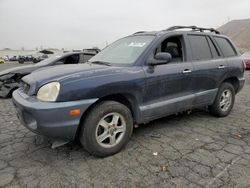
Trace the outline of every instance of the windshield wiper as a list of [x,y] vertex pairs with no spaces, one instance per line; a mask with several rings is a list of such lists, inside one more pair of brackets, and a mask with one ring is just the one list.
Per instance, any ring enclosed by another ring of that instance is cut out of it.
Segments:
[[107,62],[101,61],[92,61],[94,62],[90,62],[90,63],[102,65],[111,66],[111,64]]

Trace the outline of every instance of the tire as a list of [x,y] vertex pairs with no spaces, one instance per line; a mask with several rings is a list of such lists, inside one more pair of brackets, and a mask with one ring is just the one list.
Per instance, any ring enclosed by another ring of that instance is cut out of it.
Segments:
[[[231,111],[233,107],[235,99],[235,90],[232,84],[227,82],[223,82],[225,83],[222,83],[221,87],[220,87],[214,102],[210,107],[209,105],[209,110],[212,115],[219,117],[224,117],[228,115]],[[224,103],[223,101],[224,99]],[[230,96],[232,97],[229,97]]]
[[133,119],[130,110],[124,105],[120,103],[113,101],[104,101],[94,106],[87,115],[81,126],[80,134],[79,135],[79,139],[84,148],[91,154],[98,157],[106,157],[114,154],[119,152],[128,142],[132,134],[133,130]]
[[19,60],[19,62],[18,60],[19,64],[23,64],[24,62],[24,60]]

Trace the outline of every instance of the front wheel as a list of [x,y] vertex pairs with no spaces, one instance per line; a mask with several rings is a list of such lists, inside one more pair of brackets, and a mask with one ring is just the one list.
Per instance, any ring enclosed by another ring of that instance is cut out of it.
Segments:
[[222,84],[221,87],[220,87],[215,100],[214,102],[210,107],[209,105],[209,110],[211,114],[216,116],[219,117],[224,117],[228,115],[231,111],[233,107],[235,98],[235,92],[234,88],[231,83],[226,82]]
[[100,157],[104,157],[115,154],[121,150],[128,142],[132,134],[133,128],[133,119],[130,110],[124,105],[120,103],[113,101],[105,101],[100,103],[96,106],[89,112],[82,125],[80,135],[79,134],[80,141],[84,148],[90,153],[96,156]]

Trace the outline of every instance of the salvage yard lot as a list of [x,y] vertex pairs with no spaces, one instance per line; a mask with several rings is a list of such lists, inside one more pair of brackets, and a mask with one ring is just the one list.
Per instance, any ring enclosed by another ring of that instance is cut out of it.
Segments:
[[[131,140],[125,149],[113,156],[102,159],[93,157],[83,150],[79,143],[70,143],[56,149],[51,149],[49,145],[45,143],[39,143],[35,134],[23,127],[16,118],[15,110],[10,99],[0,99],[0,187],[103,187],[250,187],[250,79],[249,72],[245,72],[246,82],[244,89],[237,95],[235,105],[233,110],[229,116],[225,118],[216,118],[211,116],[204,110],[196,110],[189,114],[181,114],[164,118],[139,127],[135,129]],[[16,64],[0,65],[0,71],[8,66],[16,66]]]

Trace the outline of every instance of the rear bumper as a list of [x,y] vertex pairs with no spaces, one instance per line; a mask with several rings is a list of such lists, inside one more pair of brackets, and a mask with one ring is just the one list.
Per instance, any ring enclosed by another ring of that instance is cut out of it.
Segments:
[[[34,97],[31,97],[25,94],[19,89],[14,91],[12,99],[17,112],[17,115],[22,124],[27,128],[33,132],[46,136],[57,139],[74,140],[80,121],[82,115],[90,105],[94,103],[98,99],[93,99],[77,101],[65,102],[43,102],[38,100]],[[80,109],[81,114],[77,116],[70,116],[69,111],[74,109]]]
[[237,92],[240,92],[238,91],[242,90],[243,87],[245,83],[245,78],[240,78],[239,81],[239,88]]

